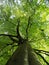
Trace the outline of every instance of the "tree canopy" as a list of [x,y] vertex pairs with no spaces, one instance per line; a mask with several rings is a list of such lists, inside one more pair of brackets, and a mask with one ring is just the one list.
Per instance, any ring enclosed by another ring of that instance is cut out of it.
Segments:
[[42,65],[49,65],[49,0],[0,0],[0,63],[1,65],[5,65],[8,60],[12,55],[17,48],[22,44],[25,43],[23,44],[27,43],[31,45],[31,47],[37,55],[39,60],[40,61]]

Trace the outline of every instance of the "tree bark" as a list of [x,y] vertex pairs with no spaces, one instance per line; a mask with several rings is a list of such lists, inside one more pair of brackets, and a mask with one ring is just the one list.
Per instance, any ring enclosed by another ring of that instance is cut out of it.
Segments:
[[16,50],[12,56],[11,57],[6,64],[7,65],[41,65],[41,64],[36,57],[35,52],[34,54],[34,50],[33,52],[32,49],[30,45],[28,44],[21,44]]

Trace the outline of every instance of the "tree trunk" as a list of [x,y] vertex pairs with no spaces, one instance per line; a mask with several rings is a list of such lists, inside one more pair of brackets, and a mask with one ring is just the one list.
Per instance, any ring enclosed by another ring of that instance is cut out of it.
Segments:
[[35,53],[33,52],[29,44],[21,44],[16,50],[14,53],[11,57],[6,64],[7,65],[41,65],[41,64],[36,57]]

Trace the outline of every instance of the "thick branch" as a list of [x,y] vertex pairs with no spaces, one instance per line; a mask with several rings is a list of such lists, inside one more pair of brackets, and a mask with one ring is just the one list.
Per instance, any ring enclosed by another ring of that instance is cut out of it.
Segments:
[[29,17],[27,26],[26,31],[26,37],[28,40],[28,30],[30,23],[30,17]]
[[6,34],[0,34],[0,36],[7,36],[14,42],[18,43],[18,40],[17,40],[12,37],[17,37],[17,36]]
[[19,32],[20,20],[19,18],[17,21],[18,23],[16,31],[17,31],[17,36],[18,38],[21,37]]
[[17,35],[18,41],[18,45],[21,44],[23,44],[24,39],[20,34],[19,30],[20,24],[20,19],[17,20],[18,23],[16,31],[17,31]]

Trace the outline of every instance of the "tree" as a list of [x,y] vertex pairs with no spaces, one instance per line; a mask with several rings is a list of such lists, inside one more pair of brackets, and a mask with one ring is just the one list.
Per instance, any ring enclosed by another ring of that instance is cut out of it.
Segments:
[[49,55],[49,49],[48,51],[49,47],[49,8],[48,4],[49,6],[49,1],[47,0],[48,1],[44,0],[2,0],[4,1],[0,1],[1,5],[0,6],[0,64],[2,65],[6,65],[4,64],[9,65],[37,65],[35,64],[40,65],[47,65],[45,64],[49,65],[49,57],[48,59]]

